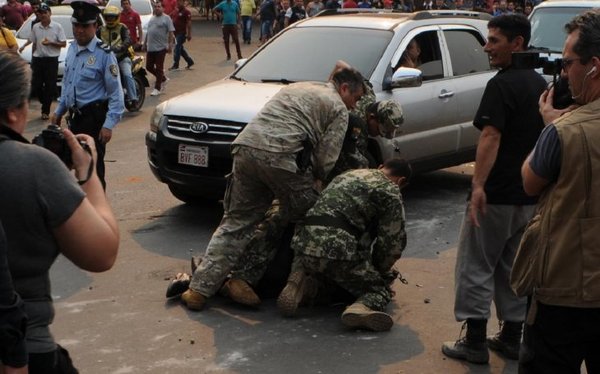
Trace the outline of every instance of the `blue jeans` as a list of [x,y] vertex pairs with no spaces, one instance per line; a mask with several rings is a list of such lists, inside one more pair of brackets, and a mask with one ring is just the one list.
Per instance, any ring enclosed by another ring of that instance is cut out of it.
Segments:
[[243,37],[243,41],[251,42],[252,24],[252,17],[250,16],[242,16],[242,25],[243,29],[242,33]]
[[185,49],[184,44],[186,40],[186,35],[184,34],[175,35],[176,43],[173,54],[173,67],[178,68],[180,59],[182,56],[186,62],[189,66],[194,64],[194,62]]
[[123,79],[127,97],[129,100],[136,101],[138,97],[136,89],[135,81],[132,74],[132,62],[129,57],[125,57],[122,61],[119,62],[119,68]]
[[261,40],[267,40],[272,37],[272,33],[273,21],[271,20],[263,20],[261,23]]

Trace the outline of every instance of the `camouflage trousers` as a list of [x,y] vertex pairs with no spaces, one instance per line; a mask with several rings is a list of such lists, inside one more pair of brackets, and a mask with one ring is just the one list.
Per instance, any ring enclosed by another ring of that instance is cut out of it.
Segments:
[[[356,261],[334,260],[306,255],[296,252],[292,266],[292,272],[297,271],[304,271],[309,274],[314,274],[318,277],[323,276],[328,280],[332,281],[353,295],[357,298],[356,302],[361,303],[373,310],[384,311],[387,305],[391,300],[393,296],[388,280],[384,279],[384,275],[377,271],[371,262],[366,260]],[[322,288],[320,284],[319,291],[320,293]]]
[[[313,174],[296,174],[270,165],[277,164],[277,158],[286,156],[240,146],[234,152],[233,171],[228,176],[228,181],[224,199],[224,214],[219,226],[214,233],[208,245],[202,262],[193,275],[190,285],[191,289],[208,297],[215,294],[229,274],[239,262],[258,226],[263,220],[274,199],[278,199],[280,204],[279,213],[281,217],[277,224],[284,228],[290,221],[300,219],[316,201],[318,194],[313,187]],[[270,246],[259,246],[256,250],[274,251]]]
[[283,222],[283,218],[280,213],[280,205],[277,199],[265,215],[264,219],[257,227],[250,241],[246,247],[232,273],[232,277],[241,279],[253,286],[257,285],[265,273],[270,262],[272,261],[280,247],[282,237],[287,227]]

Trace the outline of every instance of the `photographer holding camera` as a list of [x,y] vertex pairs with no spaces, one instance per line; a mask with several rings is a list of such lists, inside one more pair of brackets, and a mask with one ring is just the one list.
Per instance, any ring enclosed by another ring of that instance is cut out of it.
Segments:
[[[119,233],[116,221],[94,168],[96,155],[93,138],[83,134],[75,136],[68,130],[63,131],[64,140],[70,149],[74,177],[60,159],[43,147],[32,145],[22,136],[27,122],[30,81],[30,67],[17,55],[0,50],[0,118],[0,215],[5,230],[8,247],[8,262],[15,288],[23,300],[29,321],[26,334],[30,373],[76,373],[67,351],[55,343],[49,328],[54,316],[54,311],[50,289],[49,269],[60,252],[84,271],[102,272],[111,268],[115,262],[119,243]],[[80,142],[88,143],[89,152],[84,149]]]
[[600,206],[598,202],[600,151],[600,11],[596,9],[578,15],[564,26],[568,35],[563,46],[562,75],[568,79],[571,96],[576,104],[566,109],[557,109],[552,105],[554,90],[547,91],[539,98],[540,111],[547,125],[542,132],[534,149],[522,165],[523,186],[527,194],[541,197],[537,213],[523,235],[532,240],[523,240],[515,259],[511,282],[516,291],[531,298],[521,350],[519,373],[579,373],[584,360],[588,373],[600,373],[600,245]]

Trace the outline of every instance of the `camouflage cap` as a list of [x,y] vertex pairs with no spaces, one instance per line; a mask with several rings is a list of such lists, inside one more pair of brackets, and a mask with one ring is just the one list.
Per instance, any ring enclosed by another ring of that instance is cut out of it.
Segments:
[[387,138],[392,138],[394,134],[400,127],[404,121],[402,108],[399,104],[392,100],[383,100],[378,103],[377,108],[377,116],[380,123],[380,128],[382,133],[384,133]]

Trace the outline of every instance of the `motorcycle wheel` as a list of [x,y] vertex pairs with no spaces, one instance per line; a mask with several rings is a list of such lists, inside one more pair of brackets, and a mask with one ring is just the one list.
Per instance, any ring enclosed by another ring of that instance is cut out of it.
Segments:
[[142,107],[144,103],[146,94],[145,91],[145,87],[144,83],[140,77],[134,76],[135,86],[136,84],[136,90],[138,94],[138,99],[135,105],[132,105],[130,101],[125,103],[126,109],[130,112],[135,112],[139,111]]

